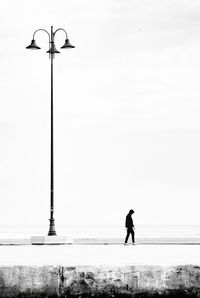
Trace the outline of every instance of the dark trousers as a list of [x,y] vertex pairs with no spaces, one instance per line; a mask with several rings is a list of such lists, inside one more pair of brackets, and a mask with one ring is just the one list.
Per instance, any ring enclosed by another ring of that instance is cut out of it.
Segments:
[[127,229],[127,234],[125,239],[125,243],[129,242],[128,241],[128,239],[131,233],[132,239],[133,244],[135,241],[134,237],[135,235],[134,231],[132,227],[128,228]]

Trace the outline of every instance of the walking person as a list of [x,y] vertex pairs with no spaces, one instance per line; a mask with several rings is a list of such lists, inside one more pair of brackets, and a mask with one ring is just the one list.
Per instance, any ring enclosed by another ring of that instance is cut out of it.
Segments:
[[132,244],[135,244],[135,237],[134,226],[133,222],[132,215],[134,212],[135,211],[131,209],[127,215],[126,217],[125,226],[127,229],[127,234],[126,236],[124,245],[126,245],[128,241],[130,235],[131,233],[132,239]]

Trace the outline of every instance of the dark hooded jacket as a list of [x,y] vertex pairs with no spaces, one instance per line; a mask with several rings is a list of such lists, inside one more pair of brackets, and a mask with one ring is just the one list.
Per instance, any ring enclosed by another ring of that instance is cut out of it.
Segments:
[[126,217],[125,227],[128,228],[132,228],[134,226],[133,223],[133,222],[131,215],[133,214],[129,212],[127,216]]

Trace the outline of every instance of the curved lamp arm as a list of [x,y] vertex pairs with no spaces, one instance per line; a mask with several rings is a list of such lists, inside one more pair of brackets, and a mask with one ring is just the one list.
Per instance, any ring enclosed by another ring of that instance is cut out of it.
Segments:
[[49,37],[49,43],[50,41],[50,35],[48,31],[44,29],[37,29],[33,34],[33,40],[35,35],[38,31],[43,31],[47,33]]
[[64,28],[59,28],[54,32],[54,36],[59,30],[60,32],[60,30],[65,32],[66,36],[66,39],[68,39],[68,36],[66,30],[62,29]]

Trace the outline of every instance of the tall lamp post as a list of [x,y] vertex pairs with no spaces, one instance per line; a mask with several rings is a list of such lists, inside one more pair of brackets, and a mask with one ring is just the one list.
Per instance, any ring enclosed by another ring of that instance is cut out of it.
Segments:
[[41,48],[36,44],[35,39],[35,34],[39,31],[43,31],[47,33],[49,38],[49,50],[46,52],[49,53],[49,57],[51,62],[51,142],[50,146],[51,156],[51,163],[50,184],[50,224],[49,229],[48,236],[55,236],[56,234],[55,226],[54,213],[54,153],[53,149],[54,149],[53,119],[53,62],[55,55],[55,54],[60,53],[56,48],[54,42],[55,35],[58,31],[62,31],[65,33],[66,37],[65,42],[61,49],[65,49],[74,48],[74,46],[70,44],[66,30],[59,28],[57,30],[53,31],[53,26],[51,26],[51,30],[50,34],[47,30],[44,29],[40,29],[36,30],[33,34],[33,38],[30,45],[26,47],[27,49],[36,50]]

